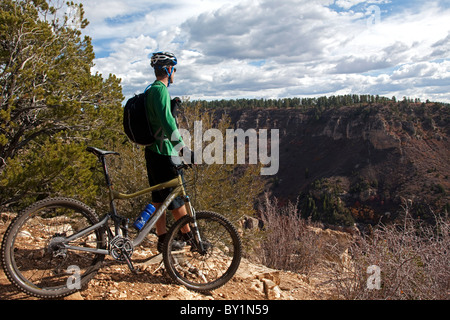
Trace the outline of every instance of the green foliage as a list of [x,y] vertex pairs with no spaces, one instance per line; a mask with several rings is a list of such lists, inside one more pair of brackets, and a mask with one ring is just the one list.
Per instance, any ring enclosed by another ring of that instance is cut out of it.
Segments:
[[84,146],[76,144],[66,144],[63,140],[51,139],[50,138],[41,145],[37,145],[25,153],[23,157],[17,157],[8,161],[8,168],[4,172],[0,184],[6,188],[2,191],[2,195],[8,195],[8,203],[15,203],[20,201],[22,205],[26,205],[38,198],[39,199],[49,196],[50,194],[54,196],[59,195],[70,196],[92,202],[97,191],[97,187],[92,182],[92,173],[89,169],[94,165],[93,161],[87,157],[83,157]]
[[362,95],[351,94],[347,95],[335,95],[328,97],[324,96],[315,98],[294,98],[272,99],[246,99],[206,101],[195,101],[191,102],[192,105],[199,104],[203,107],[220,109],[231,108],[243,109],[254,108],[277,108],[281,109],[286,108],[297,108],[306,109],[313,108],[319,111],[330,108],[377,103],[386,104],[393,101],[389,98],[371,95]]
[[0,159],[0,206],[15,204],[24,205],[37,198],[58,194],[75,195],[92,203],[96,193],[96,187],[91,186],[95,178],[89,171],[95,160],[83,151],[86,145],[113,142],[118,139],[117,124],[121,116],[121,102],[123,98],[119,79],[111,75],[106,80],[99,74],[91,74],[94,56],[90,37],[81,37],[81,29],[87,25],[82,5],[77,5],[72,2],[67,4],[76,14],[73,18],[60,13],[61,8],[56,8],[51,1],[4,0],[0,5]]
[[[415,109],[415,115],[425,118],[428,109],[438,109],[449,106],[449,104],[434,102],[420,103],[420,99],[405,98],[398,102],[395,97],[389,98],[376,95],[365,95],[349,94],[347,95],[337,95],[308,98],[301,98],[297,97],[277,99],[236,99],[205,101],[204,100],[187,102],[191,106],[199,105],[205,109],[214,109],[218,110],[229,109],[299,109],[306,112],[311,112],[313,121],[319,121],[325,111],[347,107],[360,107],[362,113],[368,115],[372,111],[371,107],[389,106],[394,114],[401,114]],[[437,110],[430,110],[433,115]],[[428,119],[429,122],[435,119]],[[419,115],[420,111],[423,115]]]
[[323,222],[328,224],[350,226],[354,224],[354,220],[349,209],[345,207],[339,196],[342,191],[339,183],[333,183],[325,179],[317,180],[313,183],[309,193],[302,195],[299,200],[303,218]]

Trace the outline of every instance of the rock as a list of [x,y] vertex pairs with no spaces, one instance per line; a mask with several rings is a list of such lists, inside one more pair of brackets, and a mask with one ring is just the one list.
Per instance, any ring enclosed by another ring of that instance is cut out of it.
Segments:
[[264,286],[262,282],[260,280],[256,279],[251,282],[250,289],[258,293],[264,294]]
[[246,216],[244,219],[243,224],[244,229],[251,230],[255,230],[259,228],[259,223],[260,223],[258,219],[251,217]]
[[77,292],[71,295],[64,298],[64,300],[84,300],[84,299],[81,295],[81,293],[77,291]]
[[301,274],[297,274],[297,278],[301,281],[307,284],[310,284],[310,279],[307,275]]
[[121,299],[126,299],[128,297],[126,292],[127,291],[123,292],[120,293],[118,298]]
[[22,230],[18,233],[17,237],[28,238],[33,238],[30,232],[26,230]]
[[258,274],[257,277],[261,281],[265,279],[270,280],[276,284],[274,285],[280,285],[280,272],[278,271],[270,271],[272,272],[261,273],[263,274]]
[[274,273],[279,272],[278,270],[269,268],[260,264],[250,263],[247,259],[243,258],[241,261],[241,265],[237,272],[236,273],[235,278],[238,279],[245,280],[250,279],[258,279],[259,276],[262,280],[262,275],[269,273]]
[[264,285],[264,292],[266,296],[267,299],[272,300],[278,299],[281,298],[281,290],[276,283],[271,280],[267,279],[262,279],[262,281]]

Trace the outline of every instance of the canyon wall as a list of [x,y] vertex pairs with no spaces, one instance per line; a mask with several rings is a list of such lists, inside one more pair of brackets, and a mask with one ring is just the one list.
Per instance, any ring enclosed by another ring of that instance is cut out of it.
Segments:
[[347,208],[369,208],[378,220],[380,216],[390,214],[405,203],[419,206],[424,210],[448,210],[450,183],[450,147],[449,136],[450,126],[449,107],[435,104],[412,104],[404,105],[397,103],[388,105],[361,105],[320,110],[316,108],[262,109],[232,109],[218,111],[218,114],[226,113],[235,127],[245,129],[280,129],[280,170],[276,176],[267,177],[268,187],[271,193],[283,201],[295,201],[300,195],[310,194],[320,199],[320,194],[334,192]]

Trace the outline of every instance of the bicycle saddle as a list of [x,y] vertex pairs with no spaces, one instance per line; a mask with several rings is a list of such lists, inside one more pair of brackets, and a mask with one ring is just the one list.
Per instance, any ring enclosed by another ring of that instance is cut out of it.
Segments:
[[87,147],[86,150],[87,151],[92,153],[99,157],[101,156],[112,155],[121,155],[117,152],[111,151],[107,151],[103,150],[93,147]]

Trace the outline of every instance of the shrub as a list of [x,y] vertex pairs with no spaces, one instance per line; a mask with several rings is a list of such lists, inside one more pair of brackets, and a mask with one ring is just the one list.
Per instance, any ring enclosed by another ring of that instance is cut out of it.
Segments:
[[290,202],[284,206],[280,206],[277,199],[270,200],[266,193],[263,203],[260,205],[259,210],[264,227],[262,238],[258,246],[254,248],[255,255],[258,259],[260,263],[272,268],[307,273],[320,261],[320,247],[318,244],[319,239],[316,234],[310,231],[308,225],[311,223],[306,220],[302,219],[296,204]]
[[[447,299],[450,288],[449,252],[450,244],[449,232],[450,228],[447,218],[436,217],[436,221],[433,226],[412,218],[409,214],[409,208],[405,207],[406,211],[403,223],[397,223],[389,225],[381,225],[368,235],[362,236],[348,249],[352,259],[351,265],[332,269],[331,274],[334,279],[338,297],[344,299],[430,300],[441,299]],[[377,266],[380,271],[379,277],[380,283],[379,289],[372,289],[368,285],[370,274],[369,266]]]

